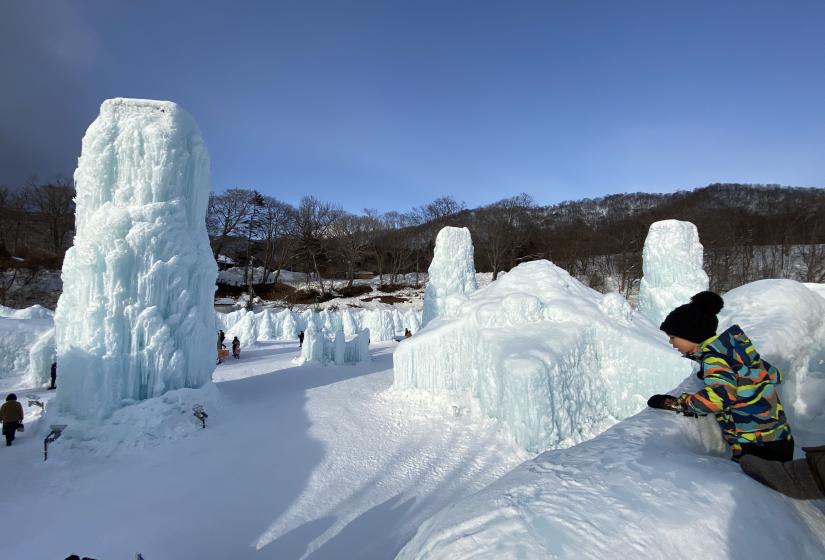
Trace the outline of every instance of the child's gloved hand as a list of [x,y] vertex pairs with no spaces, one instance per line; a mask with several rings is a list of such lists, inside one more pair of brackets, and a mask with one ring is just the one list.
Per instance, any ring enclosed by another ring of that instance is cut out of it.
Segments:
[[647,402],[648,406],[654,408],[667,409],[677,411],[679,411],[678,398],[670,395],[661,395],[657,394],[650,397]]

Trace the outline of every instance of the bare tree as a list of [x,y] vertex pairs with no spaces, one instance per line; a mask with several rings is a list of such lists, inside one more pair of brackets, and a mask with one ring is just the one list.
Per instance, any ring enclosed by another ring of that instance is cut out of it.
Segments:
[[326,202],[322,202],[313,196],[306,196],[301,199],[297,212],[298,254],[304,262],[307,270],[314,272],[319,284],[320,291],[322,296],[326,296],[326,291],[320,269],[326,268],[328,257],[329,241],[334,231],[335,224],[344,212],[338,205]]
[[355,267],[362,257],[368,246],[371,224],[370,218],[347,213],[343,213],[337,223],[335,238],[336,238],[336,253],[342,258],[346,270],[347,282],[347,288],[352,287],[355,274]]
[[260,210],[260,233],[264,246],[264,257],[263,261],[265,282],[271,270],[276,270],[275,277],[275,283],[279,280],[281,270],[289,260],[295,245],[295,240],[297,229],[297,214],[295,208],[272,197],[263,197],[263,204]]
[[217,195],[210,195],[207,217],[207,229],[210,235],[215,241],[215,256],[217,260],[228,237],[234,235],[238,236],[245,232],[244,225],[252,212],[254,191],[234,188]]
[[62,254],[65,250],[66,239],[74,226],[74,201],[75,191],[69,180],[59,179],[52,183],[38,186],[30,185],[27,189],[25,194],[33,210],[46,222],[52,247],[55,254]]
[[533,200],[528,194],[523,194],[502,200],[481,209],[475,213],[473,232],[474,240],[491,269],[493,274],[493,280],[497,279],[498,274],[506,264],[512,265],[516,253],[526,238],[525,234],[530,220],[530,212],[535,206]]

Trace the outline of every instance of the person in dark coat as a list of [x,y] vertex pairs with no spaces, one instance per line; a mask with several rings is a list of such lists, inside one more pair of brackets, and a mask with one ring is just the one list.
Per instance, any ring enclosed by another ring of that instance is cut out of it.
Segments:
[[774,490],[792,498],[804,500],[825,499],[825,445],[817,447],[803,447],[806,458],[782,462],[770,461],[754,455],[743,456],[740,460],[740,467],[750,477]]
[[15,437],[15,433],[22,424],[24,414],[22,405],[17,400],[15,393],[11,393],[6,398],[6,402],[0,408],[0,422],[2,422],[2,432],[6,440],[6,446],[11,446]]
[[233,339],[232,344],[232,350],[233,356],[237,359],[239,359],[240,355],[240,345],[241,345],[240,341],[236,335]]
[[51,366],[51,371],[50,375],[51,377],[51,386],[50,384],[49,390],[57,389],[56,388],[57,366],[56,362],[53,362]]
[[304,331],[300,331],[299,336],[299,348],[302,347],[304,339]]

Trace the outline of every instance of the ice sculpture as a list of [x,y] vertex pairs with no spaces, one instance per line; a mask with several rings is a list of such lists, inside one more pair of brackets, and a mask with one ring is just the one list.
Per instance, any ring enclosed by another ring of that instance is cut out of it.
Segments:
[[535,451],[568,446],[594,436],[610,424],[644,409],[648,395],[669,391],[690,374],[691,364],[670,347],[664,334],[640,315],[630,317],[619,293],[605,296],[587,287],[548,261],[535,261],[519,265],[502,278],[469,296],[453,318],[437,320],[397,346],[393,356],[395,389],[416,389],[449,394],[458,399],[467,394],[476,398],[483,413],[499,419],[526,450]]
[[437,234],[433,259],[428,270],[429,280],[425,289],[422,326],[425,326],[437,316],[451,317],[469,294],[477,290],[474,263],[474,249],[468,228],[445,227]]
[[643,249],[643,277],[640,284],[639,299],[639,311],[658,326],[670,311],[678,306],[689,302],[691,296],[697,293],[708,289],[709,279],[703,268],[703,247],[700,242],[696,226],[689,222],[674,220],[664,220],[651,224]]
[[205,227],[209,167],[208,152],[193,118],[173,102],[117,98],[105,101],[84,137],[76,175],[76,233],[73,246],[66,253],[62,272],[63,288],[55,316],[55,339],[60,371],[60,387],[57,400],[61,411],[83,418],[103,418],[124,405],[157,396],[174,389],[199,387],[210,381],[214,365],[215,341],[215,317],[212,305],[217,271]]

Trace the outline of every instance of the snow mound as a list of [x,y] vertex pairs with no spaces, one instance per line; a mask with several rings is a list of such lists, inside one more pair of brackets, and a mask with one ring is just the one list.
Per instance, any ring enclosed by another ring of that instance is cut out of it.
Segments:
[[689,374],[692,367],[667,345],[666,336],[642,316],[633,316],[620,294],[605,296],[583,285],[562,269],[545,260],[521,264],[499,280],[469,296],[453,318],[433,321],[415,336],[401,343],[394,353],[394,387],[399,390],[419,389],[439,393],[467,394],[478,399],[483,412],[500,420],[522,447],[532,451],[569,446],[599,434],[605,427],[644,408],[648,395],[668,390]]
[[222,424],[221,412],[223,405],[220,393],[214,384],[208,383],[197,389],[186,388],[169,391],[158,397],[132,403],[113,412],[102,425],[94,419],[80,419],[47,409],[49,422],[41,424],[42,437],[47,436],[49,424],[64,423],[68,425],[59,442],[61,453],[50,454],[49,463],[62,456],[68,456],[67,451],[86,453],[105,456],[152,448],[167,442],[197,435],[203,428],[200,420],[195,417],[192,409],[199,404],[209,416],[206,420],[207,426]]
[[468,295],[477,289],[474,262],[474,250],[470,233],[467,228],[445,227],[437,234],[434,255],[428,270],[428,282],[425,289],[422,325],[426,325],[438,316],[451,317],[466,299]]
[[[558,558],[597,559],[633,556],[648,558],[816,558],[825,556],[825,516],[813,503],[793,501],[750,479],[731,460],[712,416],[694,419],[655,410],[646,410],[591,440],[569,449],[549,451],[524,464],[474,496],[450,506],[426,522],[398,556],[398,560],[462,558],[485,559],[512,558]],[[802,285],[788,280],[766,280],[742,286],[724,295],[726,305],[719,330],[735,322],[743,328],[766,359],[781,368],[786,379],[783,401],[790,417],[805,422],[815,419],[808,432],[791,423],[799,446],[825,442],[825,423],[815,415],[825,404],[821,358],[825,337],[821,324],[823,305]],[[674,392],[698,390],[702,383],[692,375]]]
[[643,249],[643,277],[640,284],[639,295],[639,311],[656,325],[660,324],[668,313],[677,306],[688,303],[691,296],[697,293],[708,289],[709,279],[703,268],[703,247],[700,242],[696,226],[689,222],[674,220],[666,220],[653,223],[650,227]]
[[63,289],[55,315],[55,335],[61,382],[56,400],[62,412],[81,418],[103,418],[128,403],[155,397],[173,389],[198,387],[210,381],[214,365],[214,321],[213,302],[217,266],[211,252],[205,227],[209,165],[207,150],[194,119],[172,102],[112,98],[102,104],[99,117],[91,124],[84,137],[76,174],[76,233],[73,247],[67,251],[62,270]]

